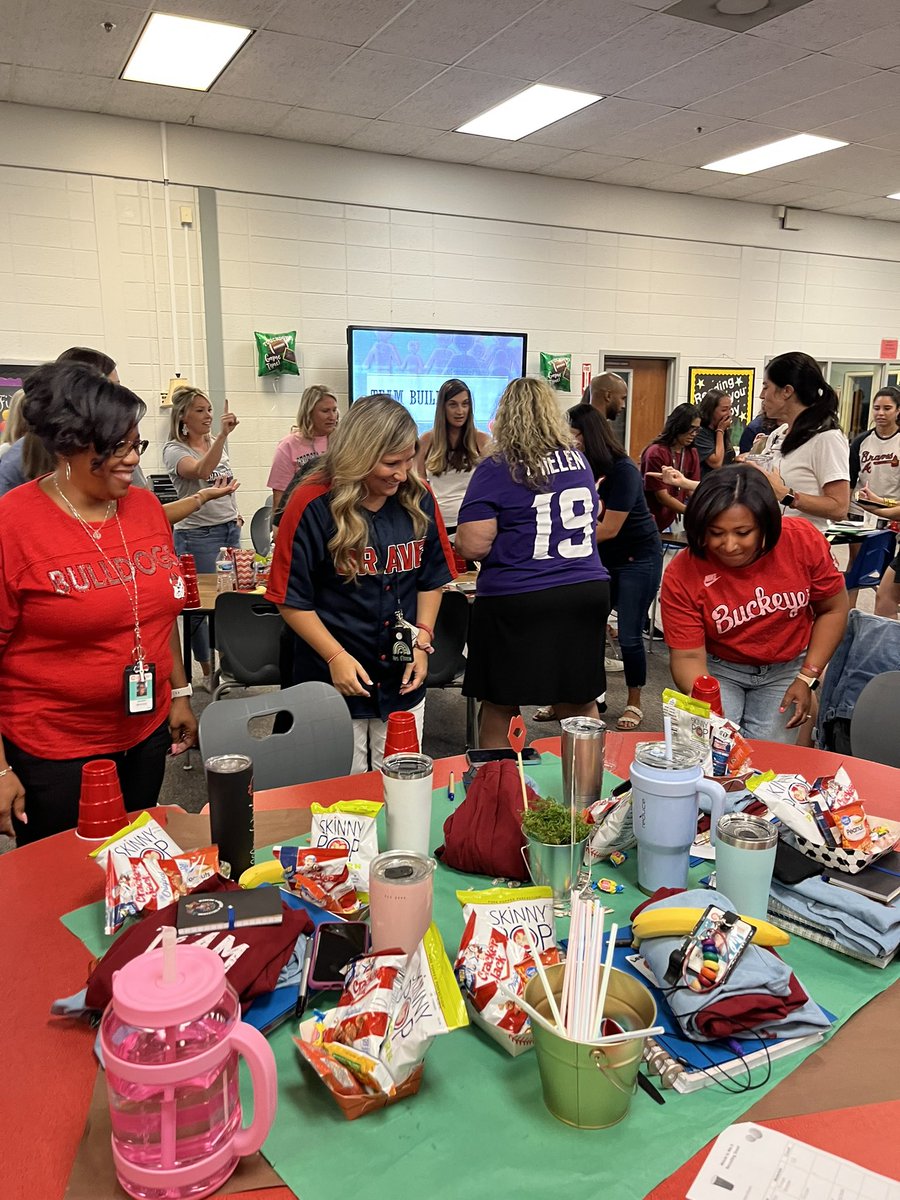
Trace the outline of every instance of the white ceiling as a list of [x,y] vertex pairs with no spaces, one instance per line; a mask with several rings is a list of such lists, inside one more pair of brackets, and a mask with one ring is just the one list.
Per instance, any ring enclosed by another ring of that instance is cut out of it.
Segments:
[[[121,81],[118,76],[152,6],[139,0],[0,0],[0,100],[202,126],[423,158],[655,189],[817,209],[863,217],[900,220],[900,203],[884,197],[900,189],[900,0],[812,0],[740,34],[718,24],[712,0],[705,0],[710,23],[667,15],[673,0],[159,0],[160,11],[250,24],[258,31],[208,94]],[[515,143],[454,133],[454,128],[536,80],[605,94],[602,102]],[[798,132],[814,132],[850,142],[846,148],[746,178],[698,170],[701,164]]]

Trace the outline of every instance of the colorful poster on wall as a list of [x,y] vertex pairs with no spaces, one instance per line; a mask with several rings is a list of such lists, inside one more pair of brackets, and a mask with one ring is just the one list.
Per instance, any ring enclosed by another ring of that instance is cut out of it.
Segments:
[[571,370],[572,358],[571,354],[556,354],[540,352],[540,371],[542,376],[547,379],[556,390],[567,392],[571,392]]
[[731,433],[732,445],[737,445],[744,430],[752,417],[755,385],[755,368],[711,367],[689,367],[688,402],[698,405],[709,390],[717,389],[731,394],[733,418]]
[[23,380],[34,368],[38,364],[4,363],[0,362],[0,435],[4,431],[8,415],[10,399],[15,392],[22,387]]

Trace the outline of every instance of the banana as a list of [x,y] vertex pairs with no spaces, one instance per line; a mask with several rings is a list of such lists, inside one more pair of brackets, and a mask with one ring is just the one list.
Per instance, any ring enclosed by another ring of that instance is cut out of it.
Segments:
[[[633,943],[636,948],[643,939],[661,937],[675,937],[690,933],[696,925],[705,910],[698,908],[687,908],[669,907],[643,911],[633,920],[632,927]],[[741,918],[756,927],[752,940],[754,944],[766,946],[782,946],[788,944],[790,937],[786,932],[765,921],[749,917]]]
[[243,872],[239,879],[239,886],[244,889],[251,889],[265,883],[278,884],[285,883],[285,871],[279,860],[273,858],[272,860],[254,865]]

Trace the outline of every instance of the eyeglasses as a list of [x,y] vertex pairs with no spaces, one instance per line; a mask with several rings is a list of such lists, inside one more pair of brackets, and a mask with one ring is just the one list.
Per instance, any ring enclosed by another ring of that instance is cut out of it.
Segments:
[[113,448],[111,452],[111,457],[118,459],[123,459],[132,453],[136,453],[140,458],[147,449],[149,445],[149,441],[145,439],[138,439],[131,441],[124,440],[117,443]]

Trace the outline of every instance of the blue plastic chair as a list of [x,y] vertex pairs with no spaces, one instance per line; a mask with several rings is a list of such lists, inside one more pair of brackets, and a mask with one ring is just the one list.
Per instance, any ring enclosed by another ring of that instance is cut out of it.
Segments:
[[871,588],[878,587],[885,570],[895,554],[896,535],[889,530],[865,538],[855,559],[844,576],[847,590]]

